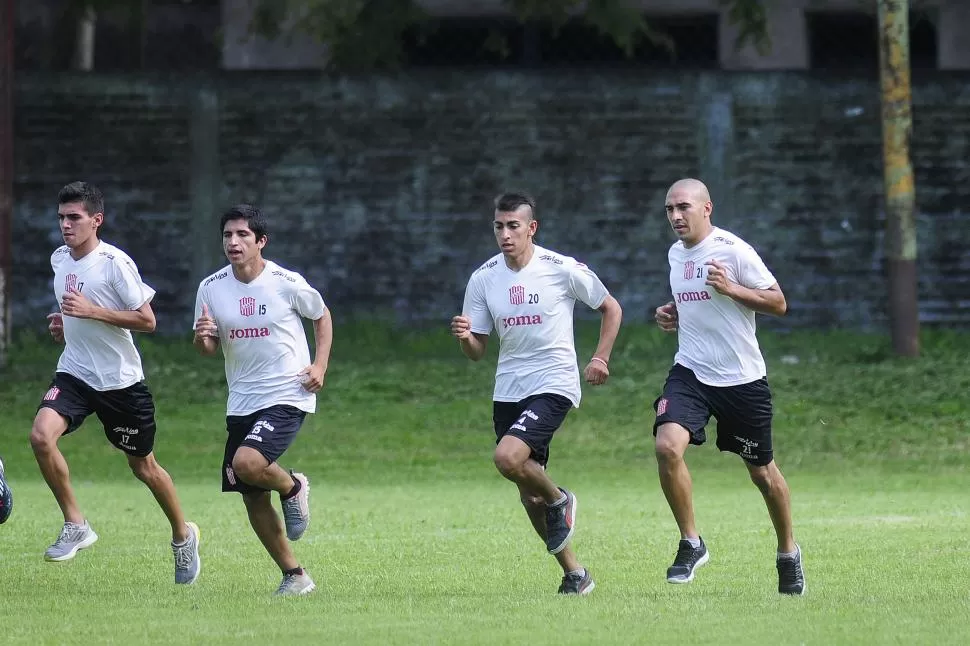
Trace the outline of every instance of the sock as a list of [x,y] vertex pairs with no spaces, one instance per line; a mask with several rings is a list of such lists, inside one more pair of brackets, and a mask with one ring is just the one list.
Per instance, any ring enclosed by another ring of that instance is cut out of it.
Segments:
[[290,477],[293,479],[293,486],[287,494],[281,496],[281,500],[288,500],[292,498],[298,494],[302,487],[301,482],[295,478]]
[[283,574],[286,575],[300,576],[304,574],[304,569],[300,566],[296,566],[298,567],[288,570],[283,570]]
[[777,555],[777,559],[789,559],[794,560],[798,555],[798,550],[790,553],[778,552]]
[[567,502],[568,498],[564,492],[561,497],[555,502],[548,506],[552,506],[554,507],[563,505]]
[[699,537],[688,537],[683,539],[689,542],[692,548],[696,549],[700,547],[701,541]]
[[577,576],[581,578],[586,576],[586,569],[582,567],[578,569],[568,572],[567,575],[572,576]]

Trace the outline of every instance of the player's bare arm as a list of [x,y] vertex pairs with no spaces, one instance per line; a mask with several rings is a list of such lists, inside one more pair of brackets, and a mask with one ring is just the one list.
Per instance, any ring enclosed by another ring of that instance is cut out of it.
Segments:
[[675,302],[671,301],[655,309],[655,319],[660,329],[666,332],[675,332],[678,327],[678,315]]
[[597,347],[583,372],[585,380],[592,385],[603,385],[610,375],[608,366],[611,354],[622,320],[622,308],[616,299],[612,296],[608,296],[597,310],[602,314],[599,338]]
[[214,354],[218,350],[219,344],[218,327],[214,319],[210,314],[207,305],[203,302],[201,314],[194,327],[194,331],[193,346],[204,356],[208,356]]
[[715,260],[711,260],[704,263],[709,267],[707,277],[706,284],[714,288],[717,292],[730,298],[756,312],[769,315],[782,316],[787,312],[787,303],[781,288],[777,283],[766,289],[754,289],[743,286],[731,281],[728,277],[726,269],[721,263]]
[[59,344],[64,342],[63,316],[58,311],[47,315],[49,322],[48,329],[54,341]]
[[156,322],[154,313],[149,302],[143,304],[136,310],[115,310],[97,306],[81,292],[76,290],[72,290],[65,293],[61,305],[61,313],[65,316],[69,316],[77,318],[96,320],[107,324],[137,332],[151,333],[155,330]]
[[333,337],[332,320],[329,309],[325,309],[323,316],[313,321],[315,341],[315,355],[313,363],[300,373],[303,386],[308,392],[315,393],[322,389],[329,363]]
[[478,361],[484,356],[487,346],[488,335],[479,334],[471,332],[471,319],[465,316],[458,315],[453,318],[451,324],[451,332],[459,341],[460,347],[464,355],[474,361]]

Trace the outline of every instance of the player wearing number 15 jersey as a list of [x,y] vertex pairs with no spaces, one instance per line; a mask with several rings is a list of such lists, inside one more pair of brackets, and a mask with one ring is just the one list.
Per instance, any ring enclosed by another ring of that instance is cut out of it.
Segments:
[[[226,416],[227,437],[222,468],[222,490],[241,492],[253,530],[283,573],[277,595],[309,594],[316,586],[297,561],[287,540],[295,541],[302,537],[309,523],[309,481],[303,473],[286,472],[277,462],[298,434],[307,413],[315,412],[317,392],[322,388],[329,361],[333,322],[321,296],[300,274],[285,269],[261,255],[269,237],[265,217],[252,205],[242,204],[229,209],[220,219],[224,251],[231,264],[201,281],[195,305],[194,345],[202,355],[212,355],[222,346],[229,392]],[[316,350],[312,363],[302,319],[313,321]],[[272,505],[271,491],[279,492],[284,520],[283,524]]]
[[581,391],[573,328],[573,311],[576,300],[603,313],[598,346],[584,369],[585,380],[594,386],[605,383],[609,375],[608,362],[622,319],[621,307],[591,269],[573,259],[534,244],[537,229],[536,204],[530,196],[510,192],[495,199],[494,234],[501,252],[474,272],[466,288],[462,314],[452,318],[451,329],[465,355],[475,362],[484,356],[489,336],[495,330],[500,346],[493,396],[493,421],[497,444],[493,459],[500,474],[517,485],[521,501],[533,525],[565,572],[558,593],[587,595],[595,585],[588,571],[581,565],[570,543],[573,533],[577,507],[576,495],[556,485],[546,472],[550,442],[571,408],[580,406]]

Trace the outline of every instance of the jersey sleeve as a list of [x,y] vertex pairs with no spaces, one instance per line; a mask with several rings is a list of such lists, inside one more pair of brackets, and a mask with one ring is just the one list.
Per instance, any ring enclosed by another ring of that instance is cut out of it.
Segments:
[[324,314],[326,310],[326,306],[321,294],[314,288],[300,275],[293,285],[290,296],[290,301],[293,308],[300,316],[314,321],[320,319]]
[[493,328],[493,321],[487,303],[484,292],[482,281],[473,277],[467,285],[462,309],[462,314],[471,320],[471,332],[478,334],[490,334]]
[[144,283],[133,261],[123,257],[116,257],[110,264],[111,270],[110,283],[117,293],[122,301],[129,310],[136,310],[152,300],[156,292],[153,288]]
[[767,289],[773,286],[777,281],[754,248],[749,245],[743,245],[738,251],[738,270],[739,285],[753,289]]
[[[202,305],[205,300],[205,289],[200,285],[196,296],[194,310],[194,315],[192,319],[192,329],[195,330],[196,323],[202,314]],[[212,314],[212,308],[210,303],[206,302],[210,315]]]
[[577,262],[568,268],[568,291],[571,297],[582,302],[592,309],[598,309],[609,295],[609,291],[594,272],[584,264]]

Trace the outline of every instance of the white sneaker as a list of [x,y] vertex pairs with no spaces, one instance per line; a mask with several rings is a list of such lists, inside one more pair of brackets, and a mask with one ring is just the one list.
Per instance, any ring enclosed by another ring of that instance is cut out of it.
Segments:
[[86,520],[83,525],[70,522],[65,522],[59,537],[45,552],[45,559],[49,561],[64,561],[72,559],[80,549],[86,548],[92,545],[98,540],[98,536],[89,525]]
[[275,594],[279,596],[292,596],[309,594],[316,588],[315,584],[305,569],[302,574],[298,575],[292,574],[285,574],[282,581]]
[[172,547],[175,563],[175,584],[193,584],[198,577],[201,569],[201,560],[199,554],[199,547],[201,536],[198,526],[193,522],[186,522],[189,532],[188,540],[182,545],[177,545],[173,542]]

